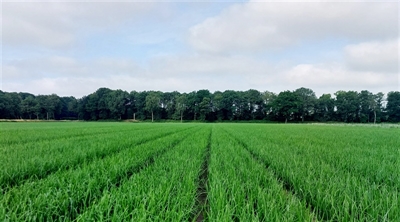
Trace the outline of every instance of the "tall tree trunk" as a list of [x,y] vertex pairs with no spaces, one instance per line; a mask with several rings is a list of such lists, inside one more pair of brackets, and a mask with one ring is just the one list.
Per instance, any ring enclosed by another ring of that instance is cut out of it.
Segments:
[[376,124],[376,110],[374,110],[374,124]]
[[285,125],[287,122],[287,116],[285,119]]
[[47,111],[47,120],[49,120],[49,113]]
[[152,110],[152,123],[154,121],[153,112]]
[[181,124],[183,121],[183,112],[181,112]]
[[135,120],[135,112],[133,115],[133,120]]

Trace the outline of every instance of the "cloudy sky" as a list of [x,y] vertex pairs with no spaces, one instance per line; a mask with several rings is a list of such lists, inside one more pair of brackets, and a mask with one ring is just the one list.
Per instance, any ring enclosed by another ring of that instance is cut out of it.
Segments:
[[61,96],[83,97],[102,87],[132,91],[156,90],[188,92],[201,89],[213,91],[256,89],[262,91],[278,92],[305,87],[313,89],[318,95],[344,90],[367,90],[374,92],[400,91],[399,50],[400,40],[399,36],[400,4],[396,1],[378,2],[292,1],[288,2],[274,1],[212,1],[144,2],[124,1],[116,3],[98,1],[28,2],[2,1],[1,27],[2,31],[2,62],[1,91],[29,92],[35,94],[48,94],[55,93]]

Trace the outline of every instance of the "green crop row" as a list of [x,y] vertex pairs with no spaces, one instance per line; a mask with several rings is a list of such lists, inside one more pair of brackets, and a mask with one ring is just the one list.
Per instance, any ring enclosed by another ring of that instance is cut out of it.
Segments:
[[[351,135],[349,128],[342,128],[338,129],[334,127],[312,128],[292,126],[266,127],[242,126],[240,127],[226,127],[225,129],[244,144],[248,150],[260,159],[270,168],[274,171],[278,178],[282,180],[291,191],[311,205],[316,214],[321,220],[336,221],[400,221],[400,198],[398,186],[391,182],[392,174],[399,175],[399,168],[388,167],[383,172],[379,165],[392,165],[397,166],[399,159],[397,148],[384,146],[378,138],[370,139],[366,128],[358,129],[357,133]],[[397,128],[392,131],[386,131],[386,143],[399,146]],[[384,161],[392,159],[384,154],[393,149],[392,155],[397,156],[397,160],[388,164]],[[326,136],[320,136],[329,133],[337,139],[324,140]],[[380,174],[385,174],[380,178],[387,178],[376,182],[375,178]],[[358,158],[365,158],[368,162],[354,161]],[[368,163],[374,165],[377,169],[367,168]],[[370,169],[369,175],[361,172],[365,169]],[[383,154],[372,158],[373,153]],[[340,139],[339,135],[343,135],[344,141]],[[341,151],[348,155],[341,155]]]
[[[168,127],[161,124],[141,124],[119,123],[89,123],[82,122],[78,123],[26,123],[18,123],[17,127],[9,127],[9,123],[0,123],[5,127],[0,128],[1,135],[0,140],[0,150],[6,149],[10,146],[13,146],[27,144],[34,144],[38,142],[63,140],[68,139],[73,139],[90,136],[101,136],[118,132],[125,132],[148,129],[161,128]],[[34,124],[40,124],[37,126]]]
[[204,127],[194,134],[189,135],[178,145],[172,150],[161,156],[155,158],[154,164],[146,168],[133,176],[119,187],[115,187],[103,193],[102,197],[86,211],[78,217],[78,221],[189,221],[195,212],[196,198],[196,191],[199,183],[198,177],[201,166],[203,153],[205,152],[210,133],[209,127]]
[[5,190],[11,187],[22,183],[30,178],[39,179],[45,177],[54,172],[76,167],[77,165],[92,161],[123,150],[128,148],[160,137],[167,136],[180,130],[186,130],[188,126],[177,127],[171,128],[163,128],[162,130],[155,128],[136,131],[111,132],[106,135],[97,137],[89,136],[76,139],[68,139],[53,141],[42,141],[32,144],[22,144],[21,147],[10,147],[0,155],[0,162],[2,162],[2,168],[0,168],[0,188]]
[[190,129],[185,131],[169,135],[169,136],[149,141],[145,143],[125,149],[114,155],[106,156],[102,159],[97,159],[93,161],[79,165],[76,169],[71,169],[64,171],[58,171],[41,180],[33,180],[11,189],[6,192],[0,201],[0,221],[8,220],[10,221],[33,220],[47,221],[51,220],[62,221],[67,221],[75,218],[87,208],[96,203],[106,190],[119,186],[128,180],[133,175],[153,162],[154,158],[177,145],[184,138],[197,129]]
[[34,143],[42,141],[56,140],[61,139],[78,137],[83,136],[100,134],[128,130],[150,128],[154,128],[154,125],[146,125],[138,126],[138,124],[127,124],[105,123],[66,122],[68,123],[0,123],[0,130],[2,135],[0,138],[0,147],[28,143]]
[[341,171],[350,173],[358,177],[364,177],[372,183],[383,184],[395,187],[400,188],[400,149],[398,149],[400,142],[400,129],[353,127],[321,126],[301,126],[293,125],[289,127],[282,126],[271,129],[263,127],[252,128],[253,133],[260,136],[264,142],[274,144],[295,147],[298,154],[310,156],[319,159],[324,162]]
[[243,146],[221,129],[221,127],[215,127],[212,137],[211,150],[211,159],[209,169],[210,176],[209,179],[208,194],[209,206],[208,221],[313,221],[314,217],[310,210],[298,199],[289,192],[286,191],[283,186],[266,167],[253,159],[249,152],[245,150]]
[[0,221],[400,221],[400,128],[393,128],[326,125],[280,124],[178,124],[84,123],[80,122],[58,123],[0,123]]

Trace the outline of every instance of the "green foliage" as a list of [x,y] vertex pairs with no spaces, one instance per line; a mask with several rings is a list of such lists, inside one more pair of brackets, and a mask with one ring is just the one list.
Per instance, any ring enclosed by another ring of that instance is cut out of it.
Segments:
[[160,106],[160,96],[158,92],[150,92],[146,97],[146,101],[145,110],[149,111],[151,113],[152,119],[152,123],[154,120],[154,112],[158,110]]
[[247,149],[266,165],[285,186],[288,191],[305,202],[311,207],[318,220],[337,221],[400,221],[400,203],[398,197],[398,193],[400,182],[400,163],[397,156],[400,140],[398,136],[400,128],[355,127],[334,125],[330,126],[324,125],[314,126],[308,125],[278,125],[270,126],[255,125],[239,126],[231,125],[225,129],[242,142]]
[[161,123],[69,122],[40,122],[36,123],[0,123],[0,161],[2,165],[0,172],[0,221],[199,221],[300,221],[400,221],[400,205],[398,194],[400,187],[400,164],[398,154],[400,127],[389,127],[373,125],[245,124],[199,124]]
[[300,100],[299,105],[299,111],[301,118],[302,122],[304,122],[304,119],[311,119],[309,118],[315,111],[315,107],[317,99],[315,93],[310,89],[302,87],[303,88],[296,89],[294,92],[298,95]]
[[182,123],[183,119],[183,115],[185,111],[187,108],[187,103],[188,103],[186,94],[182,94],[180,95],[176,95],[175,101],[176,99],[175,106],[175,118],[173,119],[180,119]]
[[[48,221],[73,220],[90,206],[102,199],[103,193],[128,181],[132,175],[138,173],[155,159],[175,146],[192,132],[191,125],[181,125],[171,128],[152,125],[153,132],[144,130],[134,133],[112,133],[113,137],[94,146],[98,148],[78,151],[82,153],[79,158],[74,156],[77,152],[70,148],[65,148],[52,153],[61,155],[64,151],[73,158],[81,160],[74,163],[77,167],[72,167],[68,165],[69,160],[57,161],[60,167],[56,170],[48,170],[48,163],[52,161],[51,157],[43,157],[38,153],[34,153],[29,157],[35,160],[36,165],[31,165],[32,172],[27,175],[34,174],[38,175],[46,170],[48,175],[38,177],[34,175],[27,181],[18,182],[19,186],[2,187],[2,197],[0,201],[0,208],[6,210],[0,213],[0,220],[18,221],[23,220],[43,220]],[[8,162],[8,168],[17,167],[20,162]],[[28,160],[26,155],[13,158],[15,159]],[[20,150],[26,152],[36,149],[27,147],[27,150]],[[76,142],[83,146],[88,145],[81,141]],[[117,127],[114,123],[105,127]],[[129,124],[131,128],[141,127]],[[49,146],[49,150],[59,148]],[[104,155],[97,154],[104,151]],[[86,127],[87,132],[92,131]],[[5,171],[1,176],[6,176]],[[91,138],[92,142],[97,139]],[[76,141],[72,137],[71,141]],[[4,156],[8,156],[6,152]]]
[[300,102],[301,104],[300,96],[296,93],[288,91],[284,91],[284,92],[279,93],[275,100],[274,101],[272,106],[273,106],[275,111],[278,118],[283,119],[284,119],[286,123],[288,120],[292,120],[295,118],[295,114],[299,112],[300,108]]
[[211,101],[210,98],[206,97],[205,96],[199,104],[198,104],[200,116],[200,120],[205,121],[207,116],[211,111],[211,103],[210,105]]
[[296,197],[285,192],[283,186],[274,175],[273,171],[266,169],[264,165],[255,159],[251,154],[243,145],[241,141],[224,132],[234,125],[230,124],[224,126],[214,127],[212,135],[211,148],[211,157],[209,169],[210,173],[209,190],[209,208],[208,221],[309,221],[313,221],[313,215],[307,208],[304,202],[303,203]]
[[347,122],[357,122],[359,119],[359,113],[360,109],[359,102],[359,97],[357,92],[355,91],[339,91],[334,95],[336,96],[336,100],[335,104],[337,109],[337,114],[340,121]]
[[323,94],[323,95],[319,97],[320,98],[316,101],[315,112],[315,116],[316,120],[323,122],[327,121],[331,121],[334,120],[335,116],[335,111],[334,113],[335,105],[335,101],[332,97],[331,94]]
[[400,122],[400,92],[389,92],[387,97],[387,108],[386,108],[388,116],[389,121],[396,122]]
[[146,120],[151,116],[152,121],[179,120],[189,120],[206,122],[223,121],[249,121],[308,122],[313,121],[326,122],[331,121],[346,122],[377,123],[389,121],[393,122],[400,121],[398,105],[400,98],[397,92],[390,92],[386,100],[383,93],[374,94],[366,90],[360,92],[352,91],[337,91],[334,95],[324,94],[317,99],[313,90],[302,87],[293,91],[286,91],[276,94],[268,91],[262,92],[252,89],[245,91],[235,91],[231,90],[211,92],[205,89],[188,93],[151,91],[145,91],[141,92],[133,91],[129,93],[122,90],[114,90],[106,88],[100,88],[95,92],[79,99],[72,97],[60,97],[54,94],[50,95],[40,95],[36,96],[28,93],[14,93],[0,92],[0,119],[75,120],[83,120],[102,121],[134,119],[139,120]]

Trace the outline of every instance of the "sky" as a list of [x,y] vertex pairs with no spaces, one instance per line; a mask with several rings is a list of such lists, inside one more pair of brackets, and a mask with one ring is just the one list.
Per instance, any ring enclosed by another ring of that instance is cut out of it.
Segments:
[[381,92],[400,91],[400,39],[399,35],[400,3],[396,1],[243,1],[121,1],[117,2],[103,1],[3,1],[1,3],[1,90],[9,92],[27,92],[37,95],[46,95],[54,93],[60,96],[74,96],[79,98],[94,92],[101,87],[131,91],[143,91],[154,90],[166,92],[178,91],[182,93],[206,89],[212,92],[230,90],[243,91],[253,89],[278,93],[285,90],[293,90],[304,87],[314,90],[318,96],[328,92],[332,94],[340,90],[368,90],[374,93]]

